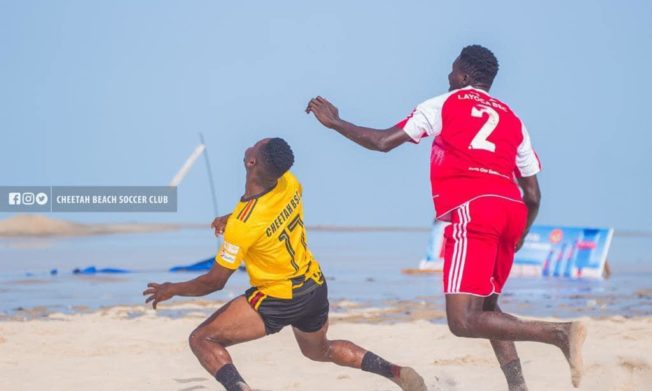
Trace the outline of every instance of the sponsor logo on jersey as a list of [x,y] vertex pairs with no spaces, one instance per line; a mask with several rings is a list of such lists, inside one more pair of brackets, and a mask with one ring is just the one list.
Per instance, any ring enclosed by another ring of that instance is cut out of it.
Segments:
[[239,251],[239,246],[230,243],[225,241],[223,245],[222,250],[220,254],[220,257],[225,261],[230,263],[234,263],[236,259],[236,257]]

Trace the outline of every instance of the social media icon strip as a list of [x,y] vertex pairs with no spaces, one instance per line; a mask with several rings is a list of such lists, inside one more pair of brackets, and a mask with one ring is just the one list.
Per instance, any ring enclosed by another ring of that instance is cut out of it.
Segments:
[[22,203],[22,194],[19,192],[9,192],[8,195],[8,204],[11,205],[21,205]]
[[46,193],[42,192],[41,192],[36,195],[36,203],[39,205],[46,205],[48,201],[48,196]]

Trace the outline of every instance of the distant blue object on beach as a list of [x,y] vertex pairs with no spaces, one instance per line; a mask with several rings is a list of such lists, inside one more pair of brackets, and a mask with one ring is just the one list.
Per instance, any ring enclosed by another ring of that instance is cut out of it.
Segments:
[[50,271],[50,275],[57,275],[58,273],[58,269],[54,268],[56,269],[51,269]]
[[108,274],[113,274],[130,273],[131,271],[125,269],[111,268],[107,268],[97,269],[94,265],[83,269],[77,268],[73,270],[73,274],[80,274],[84,275],[101,274],[99,273]]
[[190,265],[180,266],[175,266],[169,269],[170,272],[174,272],[197,271],[205,271],[210,270],[214,262],[214,257],[212,257],[207,259],[200,261]]

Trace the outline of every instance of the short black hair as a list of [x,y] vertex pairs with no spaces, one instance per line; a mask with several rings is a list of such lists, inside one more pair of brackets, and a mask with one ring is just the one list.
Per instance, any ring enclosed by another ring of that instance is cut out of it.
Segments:
[[460,62],[459,63],[462,70],[467,73],[473,78],[475,82],[483,83],[491,85],[499,69],[499,65],[496,57],[490,50],[480,45],[471,45],[463,48],[459,57]]
[[287,142],[284,139],[276,137],[277,138],[271,138],[263,147],[261,153],[263,162],[267,172],[275,178],[278,178],[291,168],[294,162],[294,156],[291,148]]

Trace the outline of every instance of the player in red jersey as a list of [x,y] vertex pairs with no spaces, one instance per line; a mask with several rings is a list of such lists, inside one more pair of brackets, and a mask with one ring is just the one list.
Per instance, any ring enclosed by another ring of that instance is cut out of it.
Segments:
[[431,153],[431,184],[437,219],[451,222],[445,232],[446,241],[443,285],[449,329],[457,336],[489,339],[507,379],[510,390],[527,390],[514,341],[533,341],[555,345],[561,349],[570,364],[572,384],[579,387],[583,367],[581,350],[586,334],[585,326],[580,322],[560,323],[522,320],[499,310],[498,298],[508,277],[514,257],[537,214],[540,203],[540,191],[536,175],[541,168],[524,124],[505,103],[488,94],[498,69],[498,63],[492,52],[478,44],[464,48],[453,64],[449,77],[449,92],[419,104],[407,118],[392,127],[382,130],[357,126],[341,119],[337,108],[324,98],[316,97],[309,102],[305,112],[313,113],[320,122],[367,149],[387,152],[406,142],[418,143],[426,136],[434,137]]

